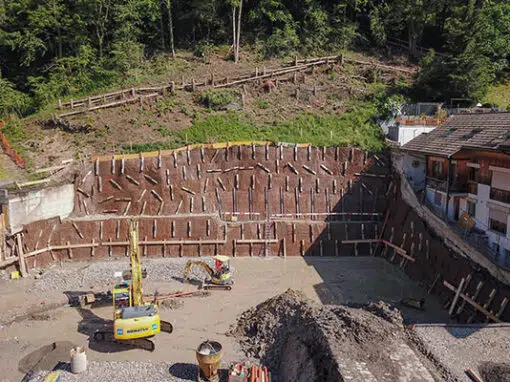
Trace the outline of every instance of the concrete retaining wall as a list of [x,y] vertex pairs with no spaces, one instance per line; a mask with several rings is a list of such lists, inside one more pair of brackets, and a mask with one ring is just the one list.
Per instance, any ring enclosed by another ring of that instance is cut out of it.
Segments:
[[73,183],[64,185],[57,186],[44,189],[27,191],[6,191],[0,198],[0,202],[7,207],[7,233],[12,234],[21,231],[24,225],[37,221],[43,220],[56,217],[66,218],[73,212],[75,192]]

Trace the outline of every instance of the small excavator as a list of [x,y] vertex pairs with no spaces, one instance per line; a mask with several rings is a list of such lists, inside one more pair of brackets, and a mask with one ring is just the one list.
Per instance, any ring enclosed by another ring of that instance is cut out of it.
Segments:
[[187,282],[190,273],[193,266],[201,266],[208,274],[210,278],[203,281],[201,288],[205,290],[216,289],[220,289],[231,290],[233,283],[232,274],[230,268],[230,259],[226,256],[218,255],[213,257],[215,264],[215,270],[204,261],[195,261],[191,260],[186,263],[183,279]]
[[172,325],[165,321],[160,320],[156,303],[148,303],[144,301],[142,285],[142,273],[139,246],[139,239],[138,228],[136,220],[131,219],[129,229],[129,248],[131,271],[131,278],[130,282],[125,282],[114,287],[112,291],[112,296],[114,312],[114,316],[113,325],[106,325],[104,329],[96,331],[94,335],[94,340],[99,341],[111,341],[151,351],[154,351],[155,347],[154,343],[149,339],[161,331],[169,333],[172,333],[173,329]]

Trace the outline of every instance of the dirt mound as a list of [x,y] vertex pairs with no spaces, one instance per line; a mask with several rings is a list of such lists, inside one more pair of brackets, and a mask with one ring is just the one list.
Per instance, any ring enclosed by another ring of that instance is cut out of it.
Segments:
[[160,309],[165,310],[176,310],[182,308],[184,305],[184,301],[181,299],[170,299],[168,300],[164,300],[159,303],[159,305]]
[[[394,324],[402,317],[384,303],[372,304],[365,308],[355,308],[344,306],[326,306],[320,305],[309,299],[301,292],[289,289],[281,295],[272,298],[245,312],[239,318],[236,325],[231,328],[230,334],[237,338],[246,354],[260,359],[273,370],[278,371],[284,381],[316,381],[371,380],[370,377],[385,375],[390,379],[373,379],[376,380],[395,380],[407,366],[400,363],[408,355],[421,366],[416,356],[403,340],[402,326]],[[423,380],[427,380],[430,375],[427,369],[418,371],[426,376]],[[406,355],[401,357],[394,357],[399,352]]]
[[401,313],[399,309],[389,304],[382,301],[376,302],[371,302],[367,304],[353,305],[349,305],[350,307],[355,308],[360,308],[365,310],[391,323],[398,325],[403,325],[404,320]]
[[488,362],[480,367],[480,374],[484,381],[489,382],[510,382],[510,364],[505,364]]

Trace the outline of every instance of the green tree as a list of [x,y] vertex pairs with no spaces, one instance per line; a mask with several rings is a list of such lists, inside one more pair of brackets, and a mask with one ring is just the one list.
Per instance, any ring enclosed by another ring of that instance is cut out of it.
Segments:
[[5,119],[9,114],[14,114],[18,116],[22,116],[26,114],[30,107],[30,100],[29,96],[15,89],[14,84],[5,79],[0,76],[0,89],[2,89],[0,92],[0,120]]

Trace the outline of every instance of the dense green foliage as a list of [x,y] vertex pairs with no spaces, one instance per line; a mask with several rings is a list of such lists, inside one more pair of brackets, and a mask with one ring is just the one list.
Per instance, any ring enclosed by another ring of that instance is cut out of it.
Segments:
[[258,124],[246,116],[238,113],[229,113],[221,115],[215,115],[195,123],[190,127],[181,131],[170,131],[168,136],[171,137],[169,141],[141,144],[123,147],[127,151],[138,152],[177,148],[188,144],[241,141],[266,141],[277,142],[310,143],[317,146],[346,145],[355,145],[371,151],[380,151],[384,145],[379,127],[374,123],[377,112],[376,103],[366,102],[356,102],[351,106],[349,111],[342,116],[301,114],[292,120],[275,124]]
[[[261,56],[281,56],[300,52],[307,54],[351,48],[366,50],[376,48],[381,52],[404,48],[415,60],[420,58],[430,49],[434,49],[422,59],[423,69],[418,79],[415,96],[423,100],[428,99],[447,100],[451,97],[467,97],[477,101],[483,98],[488,86],[509,70],[510,42],[510,2],[506,0],[479,1],[475,0],[273,0],[0,0],[0,117],[6,113],[25,114],[61,97],[88,93],[112,86],[139,81],[147,75],[164,73],[169,59],[160,53],[172,54],[175,46],[192,50],[198,56],[206,58],[211,54],[213,45],[233,44],[233,14],[242,10],[239,34],[241,42],[252,47]],[[145,60],[160,56],[154,68]]]
[[218,90],[213,90],[205,91],[201,93],[199,99],[200,103],[209,108],[216,110],[220,110],[225,109],[235,101],[239,99],[240,97],[239,91],[236,89],[220,89]]

